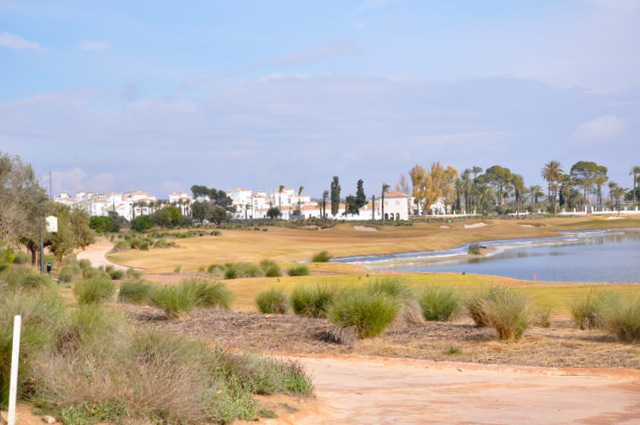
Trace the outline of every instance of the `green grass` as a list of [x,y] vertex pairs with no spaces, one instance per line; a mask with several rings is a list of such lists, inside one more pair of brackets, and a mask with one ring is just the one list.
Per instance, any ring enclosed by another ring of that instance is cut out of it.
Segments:
[[315,317],[326,317],[327,312],[336,297],[336,291],[334,288],[322,283],[318,283],[313,285],[298,285],[293,291],[290,298],[291,306],[294,314]]
[[379,292],[373,292],[363,288],[358,288],[345,291],[334,302],[329,309],[327,316],[330,322],[340,329],[351,329],[358,338],[369,338],[381,335],[396,317],[402,308],[402,300]]
[[285,314],[288,309],[289,302],[286,294],[283,290],[272,288],[258,294],[256,298],[256,304],[260,312],[267,314]]
[[430,285],[422,289],[419,293],[417,299],[425,319],[431,321],[449,321],[456,317],[462,310],[462,297],[460,293],[455,287],[449,286],[432,286]]

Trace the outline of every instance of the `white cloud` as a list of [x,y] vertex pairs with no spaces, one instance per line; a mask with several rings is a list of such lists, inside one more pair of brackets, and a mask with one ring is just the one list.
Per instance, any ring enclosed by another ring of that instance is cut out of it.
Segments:
[[80,48],[84,50],[91,51],[102,51],[110,49],[111,47],[109,43],[98,41],[82,41],[84,42],[80,43]]
[[41,51],[45,51],[45,49],[38,43],[26,40],[19,35],[13,34],[7,32],[3,32],[0,36],[0,46],[2,46],[18,50],[23,49]]
[[572,135],[572,141],[579,143],[585,143],[589,145],[609,144],[617,141],[624,136],[628,127],[628,121],[615,115],[603,116],[582,124],[578,128]]
[[258,66],[287,67],[292,67],[310,64],[334,58],[356,56],[362,53],[353,40],[340,40],[333,43],[326,45],[313,46],[304,51],[290,54],[281,55],[265,59],[258,64]]

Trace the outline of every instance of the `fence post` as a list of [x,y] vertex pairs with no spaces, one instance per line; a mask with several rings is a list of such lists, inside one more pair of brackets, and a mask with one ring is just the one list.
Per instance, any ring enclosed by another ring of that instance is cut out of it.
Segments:
[[17,314],[14,318],[14,327],[12,347],[12,354],[10,378],[9,407],[8,405],[8,425],[15,425],[16,398],[17,394],[18,368],[21,325],[21,316]]

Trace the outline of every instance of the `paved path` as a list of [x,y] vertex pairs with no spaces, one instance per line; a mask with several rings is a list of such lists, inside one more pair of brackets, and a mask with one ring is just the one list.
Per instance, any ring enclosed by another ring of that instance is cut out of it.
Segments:
[[95,244],[91,245],[84,250],[77,253],[77,259],[88,259],[94,267],[113,265],[115,269],[127,271],[128,267],[113,263],[106,259],[105,255],[113,248],[114,244],[107,240],[100,240]]
[[640,371],[567,370],[470,364],[351,356],[352,357],[302,358],[302,362],[314,378],[319,403],[315,408],[282,420],[264,423],[310,425],[349,424],[474,424],[511,425],[534,424],[555,425],[580,424],[585,425],[640,424]]

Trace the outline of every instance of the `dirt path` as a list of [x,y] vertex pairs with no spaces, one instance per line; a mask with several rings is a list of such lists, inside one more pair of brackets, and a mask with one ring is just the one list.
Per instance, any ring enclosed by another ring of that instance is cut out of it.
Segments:
[[578,369],[551,369],[440,362],[420,360],[342,356],[336,357],[300,359],[314,378],[318,403],[315,408],[284,419],[264,422],[270,424],[355,424],[554,424],[640,424],[640,371],[610,371]]
[[88,259],[94,267],[113,265],[115,269],[127,271],[128,267],[113,263],[106,259],[105,255],[113,248],[114,244],[107,240],[100,240],[95,244],[91,245],[84,250],[77,253],[77,260]]

